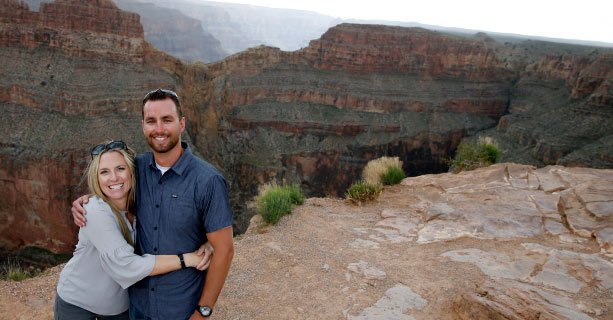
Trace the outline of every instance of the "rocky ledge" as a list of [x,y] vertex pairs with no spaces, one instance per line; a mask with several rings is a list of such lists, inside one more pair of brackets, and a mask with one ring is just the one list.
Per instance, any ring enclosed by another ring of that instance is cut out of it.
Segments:
[[[385,188],[378,202],[355,206],[339,199],[312,198],[274,226],[263,226],[255,216],[247,233],[236,238],[235,261],[216,310],[217,319],[492,319],[612,319],[613,313],[613,170],[606,170],[552,166],[541,168],[507,163],[458,174],[448,173],[407,178],[399,185]],[[0,319],[51,319],[54,289],[60,266],[42,276],[19,283],[0,281]]]

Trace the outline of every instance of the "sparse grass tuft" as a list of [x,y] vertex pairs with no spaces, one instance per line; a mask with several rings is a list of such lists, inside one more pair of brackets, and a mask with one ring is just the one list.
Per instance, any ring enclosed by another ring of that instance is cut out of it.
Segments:
[[463,142],[459,145],[454,159],[448,161],[449,166],[455,172],[473,170],[480,167],[484,167],[498,162],[500,157],[500,150],[491,138],[478,139],[480,140],[477,142]]
[[294,205],[300,205],[304,203],[304,196],[297,185],[279,186],[273,183],[262,186],[256,199],[258,206],[258,213],[262,216],[263,220],[270,224],[276,224],[282,216],[290,213]]
[[356,204],[360,204],[364,202],[376,200],[380,194],[382,190],[381,184],[377,183],[371,183],[365,180],[361,180],[351,185],[347,191],[346,198]]
[[24,269],[18,261],[10,258],[4,261],[0,267],[0,271],[3,279],[13,281],[21,281],[33,277],[37,274]]

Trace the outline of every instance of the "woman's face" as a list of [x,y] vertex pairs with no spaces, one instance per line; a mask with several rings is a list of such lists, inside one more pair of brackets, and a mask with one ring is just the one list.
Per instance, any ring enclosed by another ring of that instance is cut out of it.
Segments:
[[122,154],[116,151],[108,151],[101,155],[99,164],[98,173],[99,185],[103,193],[122,210],[126,210],[126,205],[128,193],[131,187],[131,172]]

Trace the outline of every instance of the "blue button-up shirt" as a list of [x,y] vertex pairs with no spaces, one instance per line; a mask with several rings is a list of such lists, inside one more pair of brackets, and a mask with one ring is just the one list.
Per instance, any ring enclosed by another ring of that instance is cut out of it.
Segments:
[[[152,152],[137,156],[137,228],[136,251],[141,254],[176,254],[190,252],[198,249],[200,245],[206,241],[206,234],[232,225],[232,214],[229,203],[226,182],[222,175],[210,164],[192,154],[187,144],[183,143],[184,152],[177,162],[163,175],[156,166]],[[130,288],[130,302],[132,306],[152,319],[187,319],[195,310],[204,285],[205,274],[194,268],[186,268],[174,272],[145,278]]]

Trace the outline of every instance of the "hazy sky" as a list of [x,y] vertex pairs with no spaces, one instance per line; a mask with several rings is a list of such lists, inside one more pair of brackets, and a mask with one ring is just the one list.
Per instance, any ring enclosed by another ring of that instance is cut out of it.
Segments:
[[248,4],[277,8],[286,8],[308,10],[331,16],[345,18],[393,20],[462,28],[558,38],[589,40],[613,43],[613,0],[509,0],[505,1],[491,0],[373,0],[366,1],[355,0],[214,0],[218,2],[228,2]]

